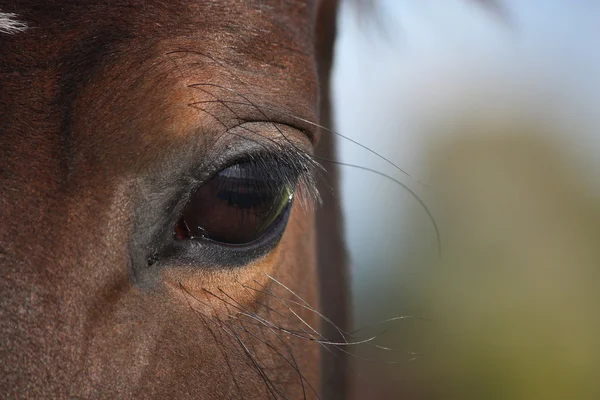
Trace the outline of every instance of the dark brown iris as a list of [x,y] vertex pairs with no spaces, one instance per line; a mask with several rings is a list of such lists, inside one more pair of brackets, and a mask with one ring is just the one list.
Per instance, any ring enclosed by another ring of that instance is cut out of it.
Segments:
[[216,241],[229,244],[246,244],[256,240],[266,233],[280,218],[290,204],[293,192],[289,185],[283,185],[270,179],[268,174],[262,174],[256,173],[256,167],[247,163],[234,165],[222,171],[193,193],[180,218],[175,229],[175,237],[179,240],[207,238]]

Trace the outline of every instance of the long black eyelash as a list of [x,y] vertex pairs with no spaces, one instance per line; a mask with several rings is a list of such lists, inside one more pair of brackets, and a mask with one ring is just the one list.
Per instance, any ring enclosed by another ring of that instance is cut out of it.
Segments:
[[243,164],[247,165],[244,171],[249,177],[261,181],[264,188],[277,192],[284,186],[295,188],[294,198],[304,209],[320,204],[321,200],[317,187],[318,180],[324,168],[309,154],[296,147],[285,145],[278,146],[274,149],[268,149],[274,145],[267,145],[264,151],[246,155],[229,165]]

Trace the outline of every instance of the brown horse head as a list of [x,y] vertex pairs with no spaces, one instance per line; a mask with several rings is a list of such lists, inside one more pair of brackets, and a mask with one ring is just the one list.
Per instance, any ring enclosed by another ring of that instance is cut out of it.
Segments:
[[320,6],[316,0],[180,1],[144,0],[38,1],[9,0],[0,6],[0,343],[0,391],[7,397],[50,398],[309,398],[315,397],[318,383],[318,315],[311,307],[318,302],[314,213],[310,207],[315,170],[311,153],[319,135],[313,123],[318,117],[318,76],[314,34]]

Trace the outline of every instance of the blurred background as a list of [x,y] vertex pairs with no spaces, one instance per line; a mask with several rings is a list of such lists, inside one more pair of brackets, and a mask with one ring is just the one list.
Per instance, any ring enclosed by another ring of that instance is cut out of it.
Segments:
[[[341,10],[333,81],[334,113],[338,144],[342,181],[341,193],[351,262],[355,328],[370,327],[360,337],[380,336],[374,341],[356,348],[357,374],[367,377],[359,383],[362,398],[388,398],[410,393],[439,398],[541,399],[600,398],[600,358],[598,311],[600,287],[597,252],[599,145],[597,105],[600,98],[600,59],[596,45],[600,34],[600,1],[536,0],[486,1],[452,0],[378,0],[369,10],[346,1]],[[410,190],[430,207],[440,231],[444,258],[439,262],[435,230],[425,210]],[[442,394],[429,392],[433,381],[440,384]],[[388,383],[376,385],[373,370]]]

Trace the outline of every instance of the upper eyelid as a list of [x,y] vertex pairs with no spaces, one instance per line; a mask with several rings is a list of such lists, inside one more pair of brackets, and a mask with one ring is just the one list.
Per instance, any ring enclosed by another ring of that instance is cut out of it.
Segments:
[[[207,151],[208,154],[217,152],[214,157],[208,157],[204,166],[211,164],[220,170],[239,161],[240,159],[270,154],[274,156],[280,155],[281,159],[289,158],[293,161],[298,162],[304,160],[307,156],[312,158],[313,145],[310,134],[300,127],[272,120],[247,120],[230,128],[218,137],[217,141],[210,146],[212,149]],[[218,151],[219,147],[225,151]],[[311,163],[317,163],[313,159]]]
[[256,104],[247,97],[234,89],[211,83],[205,83],[188,84],[188,87],[198,89],[214,97],[213,93],[207,92],[206,87],[213,87],[233,94],[240,98],[236,100],[231,100],[219,98],[204,100],[189,104],[192,105],[210,103],[219,103],[227,106],[236,105],[248,107],[241,115],[235,115],[239,118],[243,118],[243,113],[253,117],[243,119],[245,123],[250,122],[261,122],[286,125],[302,133],[310,142],[314,146],[318,141],[319,137],[318,132],[320,125],[312,120],[316,119],[313,113],[303,115],[294,113],[292,109],[288,109],[273,105],[267,104]]
[[[228,130],[229,133],[238,130],[242,130],[246,132],[257,136],[265,140],[273,142],[275,138],[268,137],[261,134],[261,132],[252,129],[247,125],[261,124],[261,125],[265,124],[269,128],[273,128],[278,134],[278,138],[283,142],[285,142],[292,147],[302,152],[307,152],[306,146],[300,142],[287,135],[283,131],[283,129],[290,129],[294,132],[301,133],[304,138],[307,139],[310,144],[310,150],[314,149],[315,141],[315,135],[304,127],[289,121],[288,122],[275,120],[247,120],[242,123]],[[246,140],[250,140],[247,137]]]
[[201,131],[184,137],[188,138],[171,151],[162,167],[159,163],[156,167],[166,172],[161,186],[155,186],[154,191],[158,194],[165,191],[165,187],[176,188],[179,197],[184,198],[229,166],[251,158],[262,162],[265,157],[270,160],[267,164],[274,170],[287,166],[296,168],[298,180],[302,185],[302,191],[312,203],[318,203],[320,198],[315,184],[320,178],[320,174],[323,169],[312,155],[313,146],[308,137],[293,126],[272,121],[259,121],[241,122],[225,132],[221,131],[214,142],[198,146],[198,136],[202,135]]
[[[312,160],[310,155],[295,150],[287,149],[287,151],[276,151],[270,152],[266,151],[250,154],[237,160],[219,171],[218,174],[237,165],[248,165],[253,168],[253,171],[261,173],[264,172],[264,176],[268,177],[280,182],[284,183],[301,178],[305,174],[309,174],[311,179],[316,179],[315,172],[318,167],[317,161]],[[240,168],[240,177],[244,177],[248,171]]]

